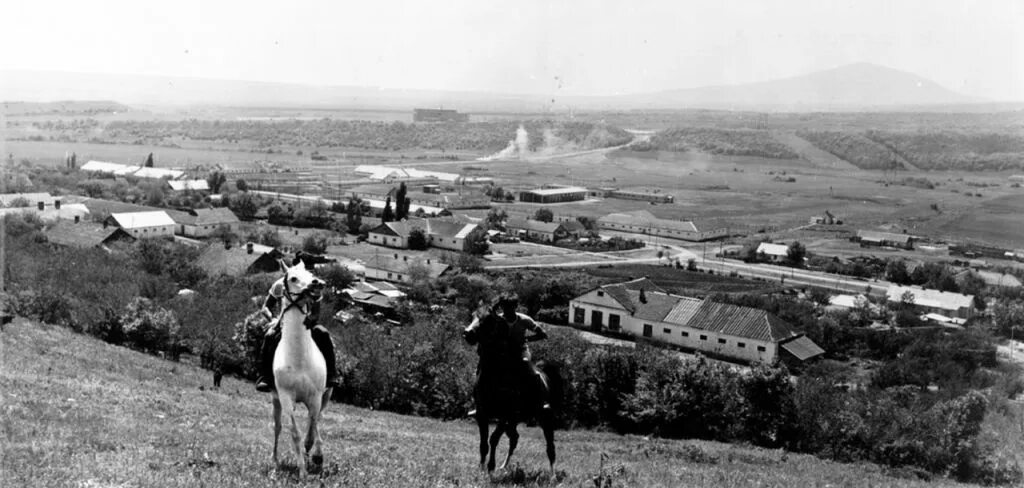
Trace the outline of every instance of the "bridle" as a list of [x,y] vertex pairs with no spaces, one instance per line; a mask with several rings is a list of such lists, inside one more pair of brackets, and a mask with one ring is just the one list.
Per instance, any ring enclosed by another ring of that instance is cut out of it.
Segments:
[[309,315],[311,311],[310,305],[301,305],[299,302],[304,298],[310,297],[310,289],[309,285],[297,294],[293,294],[290,290],[290,282],[288,273],[286,270],[284,280],[284,293],[289,303],[282,309],[281,314],[282,317],[288,309],[293,307],[298,308],[301,313],[305,316]]

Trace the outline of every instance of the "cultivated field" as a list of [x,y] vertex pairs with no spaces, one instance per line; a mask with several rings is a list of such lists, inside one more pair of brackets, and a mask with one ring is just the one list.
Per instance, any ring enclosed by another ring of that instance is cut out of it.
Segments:
[[870,464],[838,464],[810,456],[703,441],[672,441],[585,431],[557,432],[559,458],[554,479],[547,477],[542,438],[536,428],[524,427],[512,469],[490,478],[476,468],[476,427],[468,421],[445,422],[372,411],[332,404],[325,415],[325,466],[323,471],[300,481],[294,469],[275,470],[270,458],[272,438],[270,396],[253,392],[251,384],[226,377],[221,389],[210,389],[210,373],[185,364],[170,362],[106,344],[64,329],[18,319],[0,332],[0,392],[4,413],[3,468],[0,473],[2,486],[36,487],[205,486],[418,486],[713,487],[788,487],[799,486],[888,487],[963,486],[943,480],[924,483]]

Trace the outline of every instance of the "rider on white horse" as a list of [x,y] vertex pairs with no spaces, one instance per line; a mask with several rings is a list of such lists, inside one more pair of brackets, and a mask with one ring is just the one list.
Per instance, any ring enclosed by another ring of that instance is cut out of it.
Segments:
[[[277,315],[285,290],[284,277],[272,283],[261,312],[270,322],[262,344],[257,366],[258,376],[256,382],[256,390],[262,392],[271,392],[274,388],[274,376],[272,371],[274,354],[281,337],[281,330]],[[318,324],[320,305],[320,297],[311,304],[310,311],[306,318],[305,325],[310,331],[313,340],[325,359],[327,370],[327,388],[339,387],[340,383],[336,368],[334,344],[328,330],[323,326]],[[293,266],[302,262],[301,255],[297,254],[293,262]]]

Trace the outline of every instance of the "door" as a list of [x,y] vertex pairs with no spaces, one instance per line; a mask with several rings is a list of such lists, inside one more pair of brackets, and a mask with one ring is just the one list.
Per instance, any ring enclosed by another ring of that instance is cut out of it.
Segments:
[[591,325],[593,329],[597,331],[601,330],[602,326],[603,318],[603,313],[600,311],[594,310],[591,314],[592,321]]

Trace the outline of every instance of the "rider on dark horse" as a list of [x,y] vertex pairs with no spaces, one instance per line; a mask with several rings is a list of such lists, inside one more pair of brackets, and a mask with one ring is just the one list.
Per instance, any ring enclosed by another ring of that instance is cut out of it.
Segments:
[[[475,388],[477,408],[480,408],[480,394],[482,385],[481,378],[490,381],[501,376],[498,372],[488,371],[493,368],[501,368],[504,373],[510,374],[516,384],[512,385],[517,392],[529,388],[535,393],[532,398],[544,398],[540,393],[545,387],[543,377],[533,362],[527,343],[545,339],[548,335],[530,316],[517,312],[518,304],[518,297],[512,293],[501,296],[497,302],[484,317],[474,317],[473,321],[463,332],[463,337],[472,345],[476,343],[480,357]],[[541,407],[542,412],[550,412],[551,405],[545,399]],[[473,416],[477,415],[477,410],[473,410],[468,415]]]

